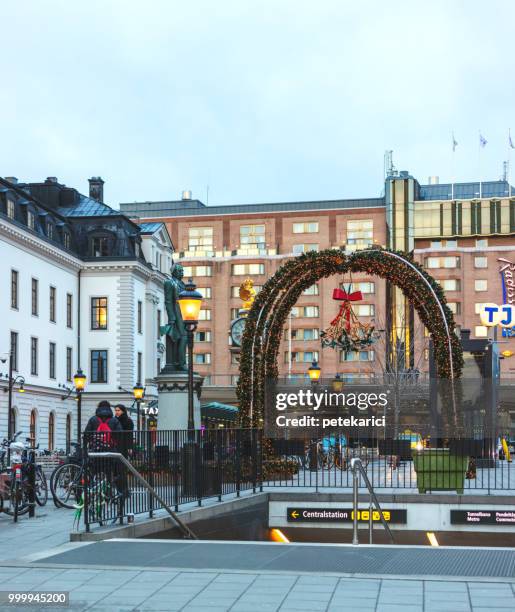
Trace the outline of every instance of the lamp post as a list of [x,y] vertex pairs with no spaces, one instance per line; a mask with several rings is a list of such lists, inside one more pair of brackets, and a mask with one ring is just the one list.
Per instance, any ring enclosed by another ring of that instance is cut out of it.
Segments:
[[314,360],[311,365],[308,369],[308,373],[310,380],[313,384],[317,384],[319,380],[321,372],[321,370],[316,360]]
[[[310,458],[309,467],[310,471],[318,471],[318,439],[312,439],[311,442]],[[308,373],[311,383],[313,386],[317,385],[320,377],[321,371],[316,360],[314,360],[311,365],[308,369]]]
[[75,388],[77,395],[77,403],[78,401],[77,410],[77,442],[81,447],[82,418],[82,394],[84,390],[86,381],[86,377],[80,367],[79,367],[73,378]]
[[133,387],[133,394],[136,402],[137,408],[137,428],[138,432],[141,428],[140,417],[140,403],[143,398],[145,393],[145,389],[140,382],[136,382],[138,383]]
[[[7,431],[8,439],[10,439],[14,433],[12,425],[12,394],[15,384],[19,383],[19,392],[24,394],[25,390],[24,388],[25,378],[21,375],[13,376],[13,355],[11,350],[9,353],[9,368],[7,376],[8,388],[7,386],[8,398],[8,418]],[[6,362],[8,358],[3,358],[2,362]]]
[[194,420],[194,415],[193,396],[194,392],[193,383],[193,354],[194,332],[197,328],[200,310],[202,303],[203,296],[196,290],[196,286],[190,278],[184,289],[178,296],[178,301],[184,323],[187,331],[188,351],[188,421],[189,439],[193,440],[195,427]]
[[332,382],[332,390],[337,393],[339,393],[343,390],[344,382],[342,378],[338,372]]

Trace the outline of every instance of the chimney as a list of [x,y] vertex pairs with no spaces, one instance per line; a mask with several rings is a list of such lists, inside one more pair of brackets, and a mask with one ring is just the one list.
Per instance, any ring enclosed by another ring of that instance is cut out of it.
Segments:
[[431,185],[438,185],[439,183],[439,176],[432,175],[434,176],[428,176],[428,184]]
[[47,177],[45,181],[45,183],[49,183],[56,184],[58,183],[58,178],[56,177]]
[[192,198],[192,194],[191,190],[185,190],[183,191],[182,192],[182,200],[191,200]]
[[103,188],[104,182],[101,177],[92,177],[88,179],[89,183],[89,197],[99,202],[103,203]]
[[18,184],[18,179],[15,177],[5,177],[5,180],[9,182],[14,185]]

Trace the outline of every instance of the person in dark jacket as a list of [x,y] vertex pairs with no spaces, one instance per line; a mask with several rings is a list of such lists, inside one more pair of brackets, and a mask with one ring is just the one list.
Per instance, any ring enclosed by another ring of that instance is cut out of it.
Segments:
[[128,414],[126,406],[122,404],[117,404],[115,407],[115,417],[119,422],[124,433],[120,435],[120,443],[118,447],[121,453],[127,458],[133,446],[133,439],[134,423]]
[[114,416],[109,401],[104,400],[99,402],[95,415],[90,418],[85,428],[85,432],[96,432],[102,424],[107,424],[110,430],[114,432],[123,430],[119,420]]

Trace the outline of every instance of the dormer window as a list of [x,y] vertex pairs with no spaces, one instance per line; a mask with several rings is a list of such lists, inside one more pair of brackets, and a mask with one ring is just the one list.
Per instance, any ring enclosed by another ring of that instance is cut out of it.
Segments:
[[65,230],[63,233],[63,244],[66,249],[70,249],[71,241],[71,237],[69,232]]
[[48,220],[46,228],[47,230],[47,237],[52,240],[53,240],[54,236],[54,228],[53,224],[49,221]]
[[109,252],[109,240],[107,236],[99,236],[91,238],[91,247],[90,252],[91,256],[96,257],[101,257],[108,256]]
[[15,204],[14,200],[8,198],[7,201],[7,216],[12,219],[16,218],[15,217]]
[[35,228],[35,216],[33,212],[29,210],[27,212],[27,226],[32,230],[36,229]]

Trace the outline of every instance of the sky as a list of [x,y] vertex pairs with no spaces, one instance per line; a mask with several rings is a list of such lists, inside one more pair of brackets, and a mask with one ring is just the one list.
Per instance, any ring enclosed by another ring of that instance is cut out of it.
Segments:
[[[117,208],[119,202],[180,199],[182,190],[191,189],[194,197],[213,205],[380,196],[383,188],[384,150],[392,150],[396,168],[409,171],[424,184],[430,175],[439,175],[440,182],[501,179],[503,160],[509,159],[508,128],[515,143],[515,96],[513,27],[515,22],[515,3],[510,0],[355,1],[343,0],[148,0],[0,1],[2,41],[0,55],[0,176],[15,176],[22,181],[40,181],[51,175],[87,194],[87,177],[100,175],[105,181],[104,201]],[[489,143],[479,149],[479,130]],[[452,132],[459,146],[452,153]],[[515,153],[511,173],[515,181]]]

